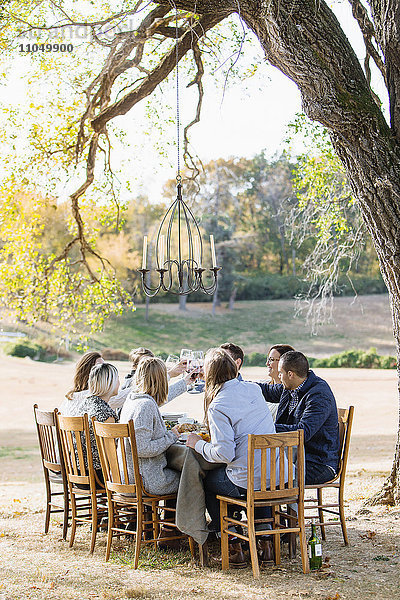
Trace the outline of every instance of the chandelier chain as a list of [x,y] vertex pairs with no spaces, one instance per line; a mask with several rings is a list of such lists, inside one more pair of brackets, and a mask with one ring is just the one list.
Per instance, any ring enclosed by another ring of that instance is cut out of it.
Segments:
[[178,31],[178,12],[175,4],[175,26],[176,48],[176,113],[177,135],[177,180],[179,183],[181,179],[180,168],[180,116],[179,93],[179,45],[178,38],[179,40]]

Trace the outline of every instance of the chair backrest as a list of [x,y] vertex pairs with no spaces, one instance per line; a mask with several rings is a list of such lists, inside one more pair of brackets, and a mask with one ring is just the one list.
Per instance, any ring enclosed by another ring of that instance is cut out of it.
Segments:
[[[105,485],[107,490],[120,494],[133,494],[140,500],[142,497],[143,487],[139,467],[135,434],[133,420],[129,421],[127,424],[119,423],[103,423],[93,420],[93,426],[99,451]],[[128,465],[130,458],[127,454],[127,444],[130,445],[132,460],[132,465]],[[132,473],[132,467],[133,467],[134,482],[129,483],[129,473]]]
[[342,408],[338,408],[339,435],[340,443],[339,459],[338,472],[338,476],[346,472],[350,441],[351,432],[354,412],[354,406],[350,406],[346,409]]
[[96,485],[96,478],[93,464],[91,444],[89,428],[88,415],[74,417],[66,417],[61,415],[57,415],[59,427],[61,443],[68,480],[70,484],[89,485],[95,489]]
[[56,422],[56,418],[57,408],[53,411],[42,411],[38,409],[38,405],[34,404],[33,408],[41,455],[43,465],[46,469],[63,474],[64,466],[61,453],[60,445],[59,434]]
[[[302,501],[304,494],[304,433],[302,429],[293,432],[248,436],[248,484],[247,493],[249,499],[249,493],[257,500],[278,498],[283,496],[293,499],[293,502]],[[261,465],[261,483],[260,490],[254,490],[254,476],[257,450],[261,453],[260,459]],[[293,459],[297,452],[297,469],[294,468]],[[287,459],[287,468],[284,467]]]

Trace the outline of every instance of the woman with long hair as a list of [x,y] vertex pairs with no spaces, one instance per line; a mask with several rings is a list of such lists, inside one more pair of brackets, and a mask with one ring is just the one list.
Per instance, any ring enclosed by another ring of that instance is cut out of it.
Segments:
[[97,351],[91,351],[85,353],[79,360],[76,365],[74,377],[73,387],[66,395],[66,399],[60,407],[60,413],[66,416],[73,416],[68,413],[79,411],[79,406],[88,395],[89,392],[88,387],[90,372],[95,365],[104,363],[101,353]]
[[[210,431],[211,441],[207,443],[197,435],[190,433],[186,444],[204,457],[210,463],[225,463],[214,470],[207,471],[204,483],[207,509],[211,517],[210,529],[216,532],[220,532],[220,521],[219,502],[216,497],[219,494],[237,498],[246,493],[247,483],[247,451],[249,434],[263,434],[276,433],[271,415],[258,385],[252,382],[240,381],[237,377],[237,365],[228,353],[222,347],[208,350],[204,361],[205,383],[205,409]],[[238,542],[230,546],[232,563],[237,567],[246,566],[240,543]],[[261,473],[261,464],[256,462],[255,475],[255,489],[260,489]],[[257,519],[269,516],[264,509],[257,513]]]
[[109,405],[109,399],[117,393],[119,386],[119,376],[116,367],[104,361],[93,366],[88,377],[88,394],[78,403],[73,403],[69,406],[69,410],[63,414],[68,417],[88,415],[90,436],[94,468],[100,481],[103,481],[100,459],[93,429],[92,422],[92,417],[101,422],[114,422],[118,421],[117,415]]
[[[167,431],[159,409],[167,401],[168,391],[167,369],[163,361],[155,357],[145,356],[139,362],[135,376],[135,390],[130,393],[121,411],[120,422],[126,423],[133,419],[134,424],[140,472],[142,476],[144,487],[148,493],[158,495],[177,492],[179,481],[179,473],[167,467],[166,451],[179,437],[177,427]],[[129,440],[126,440],[126,445],[128,468],[130,465],[129,477],[130,481],[134,481],[133,466],[131,459],[131,450]]]

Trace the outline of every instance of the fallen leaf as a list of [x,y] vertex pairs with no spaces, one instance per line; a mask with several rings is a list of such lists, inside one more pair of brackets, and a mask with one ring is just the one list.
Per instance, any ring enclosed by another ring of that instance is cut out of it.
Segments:
[[360,537],[363,539],[371,539],[371,540],[375,538],[376,536],[376,531],[371,530],[367,530],[365,534],[360,534]]
[[334,573],[330,570],[317,570],[316,573],[318,577],[324,579],[332,575]]

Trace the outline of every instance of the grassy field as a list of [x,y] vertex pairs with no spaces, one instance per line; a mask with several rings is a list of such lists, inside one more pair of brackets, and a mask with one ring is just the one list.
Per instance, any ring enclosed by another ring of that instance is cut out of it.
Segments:
[[287,300],[237,302],[232,312],[223,307],[217,309],[217,314],[212,317],[210,304],[188,304],[187,312],[180,311],[175,304],[151,304],[149,322],[145,321],[145,308],[139,305],[135,313],[126,314],[109,322],[104,332],[93,337],[90,341],[90,346],[100,348],[109,347],[129,351],[132,347],[146,346],[157,352],[178,352],[183,347],[195,347],[203,350],[229,340],[241,345],[247,353],[255,351],[264,352],[273,343],[288,343],[314,357],[326,356],[353,348],[367,350],[372,346],[377,348],[379,355],[395,354],[388,295],[373,295],[354,298],[334,298],[333,322],[320,327],[317,335],[311,335],[310,326],[302,315],[295,316],[295,302]]

